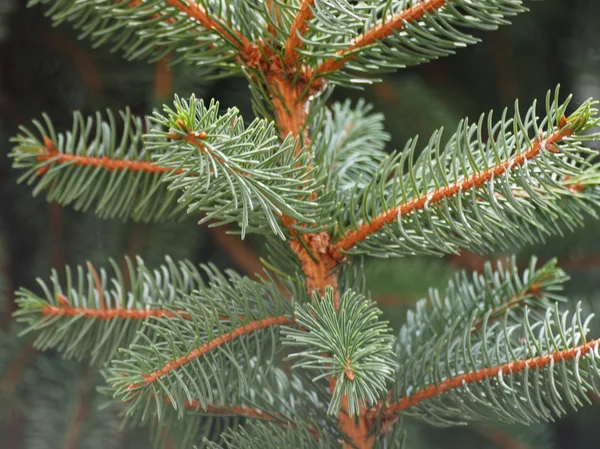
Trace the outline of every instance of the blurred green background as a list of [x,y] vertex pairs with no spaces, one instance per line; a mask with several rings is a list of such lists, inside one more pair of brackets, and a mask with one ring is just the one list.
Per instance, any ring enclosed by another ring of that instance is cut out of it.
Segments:
[[[29,342],[16,341],[10,322],[13,290],[19,285],[34,289],[36,276],[46,278],[52,268],[89,262],[106,266],[109,256],[121,260],[124,255],[142,254],[148,265],[158,265],[165,255],[231,267],[250,274],[258,270],[262,240],[250,237],[242,244],[219,229],[202,228],[192,221],[176,224],[148,225],[98,219],[33,197],[28,186],[17,185],[17,174],[9,168],[10,138],[21,124],[26,124],[46,111],[60,130],[69,127],[74,109],[89,113],[107,108],[129,108],[141,115],[172,99],[173,93],[218,99],[224,107],[236,105],[249,120],[252,116],[246,81],[237,77],[214,82],[197,78],[191,68],[177,68],[171,73],[164,64],[130,63],[102,49],[93,50],[67,27],[53,28],[39,8],[27,9],[23,0],[0,0],[0,298],[3,354],[0,358],[0,447],[11,449],[54,448],[50,440],[81,426],[81,440],[98,438],[98,448],[149,448],[144,432],[120,434],[112,412],[95,413],[93,388],[88,387],[90,375],[78,362],[64,363],[49,354],[40,361],[27,349]],[[564,94],[572,91],[576,103],[593,96],[600,99],[600,3],[593,0],[548,0],[530,3],[531,12],[515,18],[513,25],[492,33],[480,33],[483,43],[459,51],[455,56],[391,75],[362,91],[337,89],[333,100],[365,98],[386,116],[386,129],[393,135],[390,149],[403,147],[405,140],[418,134],[425,141],[433,130],[441,126],[452,130],[463,117],[477,118],[483,112],[511,107],[516,97],[526,106],[560,83]],[[600,447],[600,399],[591,397],[593,404],[552,424],[531,429],[478,427],[435,430],[421,424],[408,423],[408,447],[528,449],[549,447],[569,449]],[[401,325],[408,307],[426,294],[429,287],[442,287],[457,269],[481,270],[484,258],[467,253],[444,259],[367,261],[367,277],[370,290],[394,326]],[[519,259],[525,260],[534,252],[543,261],[555,256],[572,277],[567,288],[573,303],[581,299],[588,308],[600,310],[600,221],[591,220],[586,229],[519,252]],[[9,369],[16,357],[22,357],[18,371]],[[91,410],[80,423],[77,417],[82,410]],[[71,449],[94,447],[76,443]],[[102,435],[115,435],[104,442]]]

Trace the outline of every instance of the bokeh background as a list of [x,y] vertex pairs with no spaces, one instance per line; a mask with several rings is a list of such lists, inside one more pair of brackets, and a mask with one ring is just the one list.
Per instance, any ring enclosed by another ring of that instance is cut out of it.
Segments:
[[[148,225],[100,219],[32,197],[30,188],[18,184],[18,174],[10,169],[10,139],[20,126],[48,112],[58,129],[69,128],[73,110],[91,113],[97,110],[129,108],[141,115],[171,100],[174,93],[218,99],[224,107],[237,106],[248,119],[252,117],[246,82],[240,78],[212,81],[198,78],[192,69],[179,67],[170,72],[165,62],[154,64],[129,62],[103,49],[94,50],[67,27],[53,28],[40,8],[27,9],[23,0],[0,0],[0,327],[0,421],[0,447],[9,449],[150,448],[145,430],[120,432],[114,409],[97,411],[96,377],[79,361],[64,362],[51,354],[40,356],[30,349],[30,341],[16,339],[10,316],[13,309],[12,292],[20,286],[36,289],[35,277],[47,278],[52,267],[86,263],[105,267],[110,256],[121,262],[124,255],[141,255],[151,267],[160,264],[166,254],[199,262],[210,262],[249,274],[260,270],[261,240],[251,236],[242,243],[222,230],[198,226],[194,220],[177,224]],[[392,137],[390,149],[403,147],[405,140],[418,134],[425,140],[434,129],[442,126],[450,130],[464,117],[477,118],[481,113],[511,107],[516,97],[526,106],[560,83],[564,94],[572,92],[576,103],[593,96],[600,99],[600,3],[596,0],[549,0],[530,3],[531,12],[515,18],[513,25],[492,33],[480,33],[483,43],[459,51],[455,56],[394,74],[362,91],[337,89],[333,100],[365,98],[384,114],[386,126]],[[408,421],[408,447],[527,449],[540,448],[572,449],[600,447],[600,398],[590,397],[592,405],[550,424],[531,429],[474,427],[438,430]],[[402,323],[407,309],[431,287],[442,287],[457,270],[480,271],[486,258],[467,253],[442,259],[423,258],[392,261],[367,261],[367,279],[372,295],[396,327]],[[600,310],[600,221],[591,220],[585,229],[518,252],[518,258],[526,261],[533,252],[543,261],[556,256],[560,266],[572,276],[566,288],[573,304],[581,299],[586,307]],[[166,438],[167,445],[177,443]]]

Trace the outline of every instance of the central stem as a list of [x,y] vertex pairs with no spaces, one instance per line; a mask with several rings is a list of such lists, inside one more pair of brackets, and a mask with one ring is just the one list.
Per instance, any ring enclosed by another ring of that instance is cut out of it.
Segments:
[[[327,285],[334,289],[334,300],[336,311],[339,307],[340,297],[337,274],[333,271],[339,264],[339,259],[333,258],[329,251],[331,238],[327,232],[311,233],[301,233],[292,227],[295,223],[283,215],[282,220],[289,231],[291,236],[290,247],[299,258],[305,275],[309,294],[316,290],[324,296]],[[283,138],[291,133],[294,137],[302,137],[296,151],[296,155],[309,145],[309,139],[307,122],[309,101],[303,94],[303,86],[299,83],[295,84],[283,74],[269,76],[270,87],[274,93],[271,98],[274,107],[276,120]],[[371,449],[375,442],[376,436],[372,429],[371,423],[367,418],[367,409],[361,403],[359,417],[350,417],[347,413],[347,398],[344,394],[342,406],[338,415],[338,422],[340,429],[348,438],[343,444],[344,448]],[[336,380],[332,378],[330,384],[332,391]]]

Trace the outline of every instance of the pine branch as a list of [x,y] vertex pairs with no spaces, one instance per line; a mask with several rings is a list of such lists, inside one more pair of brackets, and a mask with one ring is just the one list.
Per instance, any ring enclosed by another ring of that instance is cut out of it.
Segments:
[[306,33],[308,26],[308,22],[313,16],[312,8],[316,0],[302,0],[299,8],[290,29],[290,33],[285,45],[285,56],[284,58],[285,64],[291,67],[297,62],[298,58],[297,49],[302,46],[301,36]]
[[[186,355],[174,360],[169,361],[161,368],[146,374],[142,374],[143,381],[143,385],[147,387],[153,384],[163,377],[171,373],[172,371],[177,370],[196,359],[203,356],[209,352],[213,351],[223,345],[236,339],[249,334],[253,332],[275,326],[289,325],[294,324],[294,320],[286,316],[274,316],[257,321],[253,321],[236,328],[230,332],[224,333],[210,341],[196,348]],[[127,388],[131,390],[136,390],[142,385],[134,383]]]
[[185,319],[190,319],[189,315],[183,310],[176,310],[172,311],[167,309],[157,308],[136,309],[110,308],[103,307],[99,308],[79,307],[74,307],[70,305],[66,297],[61,294],[57,294],[57,297],[59,305],[46,304],[41,307],[41,315],[48,317],[77,317],[85,319],[98,319],[104,321],[117,320],[139,320],[143,321],[149,318],[170,318],[181,317]]
[[73,205],[74,209],[85,211],[94,206],[97,214],[104,218],[118,217],[144,221],[156,221],[186,217],[185,204],[177,203],[177,192],[169,191],[165,182],[166,176],[184,173],[176,169],[158,166],[152,160],[153,155],[142,146],[143,130],[150,126],[148,119],[143,120],[133,116],[127,109],[119,113],[121,120],[117,121],[112,112],[107,111],[106,120],[99,113],[94,117],[85,117],[75,112],[72,130],[64,134],[57,133],[48,117],[44,116],[44,123],[33,121],[37,134],[23,127],[19,135],[11,140],[16,144],[10,156],[14,159],[12,167],[26,171],[19,180],[31,184],[36,183],[33,195],[45,192],[48,200],[57,202],[62,205]]
[[535,257],[531,258],[526,269],[521,272],[514,257],[494,264],[489,262],[485,264],[481,273],[463,271],[455,275],[449,282],[445,290],[441,292],[436,289],[430,289],[429,297],[417,302],[414,309],[408,312],[407,322],[401,329],[397,347],[399,359],[407,359],[417,354],[422,347],[429,345],[432,339],[439,338],[451,329],[459,333],[468,333],[473,341],[477,341],[484,334],[478,333],[486,326],[500,320],[507,320],[511,323],[520,323],[524,317],[522,307],[526,306],[531,312],[542,314],[557,303],[567,301],[561,294],[563,285],[568,279],[566,273],[556,266],[556,260],[551,260],[539,268]]
[[338,70],[344,66],[349,60],[354,59],[357,55],[356,51],[362,48],[384,39],[392,34],[401,30],[409,23],[417,21],[427,14],[439,9],[451,2],[447,0],[423,0],[406,9],[404,9],[382,23],[375,26],[353,40],[351,45],[343,49],[336,52],[337,58],[324,60],[316,70],[317,74],[321,75]]
[[[226,277],[215,270],[208,272],[211,281],[211,285],[198,287],[186,300],[185,309],[191,318],[158,319],[153,323],[146,323],[158,337],[151,340],[142,336],[143,342],[131,345],[124,353],[124,360],[114,362],[110,372],[109,383],[115,391],[127,404],[130,413],[147,413],[151,410],[160,416],[165,412],[159,398],[168,397],[172,408],[181,416],[185,409],[185,404],[196,399],[205,408],[208,404],[239,402],[239,395],[253,387],[263,363],[272,363],[277,345],[279,326],[295,324],[291,306],[272,281],[256,281],[240,277],[232,272]],[[225,386],[226,382],[236,382],[241,391]],[[252,396],[253,400],[265,393],[259,391]],[[184,305],[177,302],[172,306],[182,309]],[[198,377],[189,377],[189,373],[197,373]]]
[[[200,222],[212,221],[216,224],[239,223],[242,236],[248,231],[265,233],[271,231],[284,238],[288,228],[281,223],[283,215],[294,221],[294,229],[301,232],[308,232],[304,225],[311,225],[311,231],[318,231],[328,224],[326,209],[331,206],[324,201],[318,203],[313,200],[323,188],[322,174],[310,166],[310,153],[297,151],[297,140],[289,135],[280,142],[273,122],[257,119],[246,127],[237,110],[231,109],[220,116],[218,103],[211,102],[207,107],[193,96],[187,101],[176,97],[173,109],[165,107],[164,114],[155,114],[154,121],[160,126],[147,135],[146,143],[148,150],[160,155],[156,164],[177,170],[184,169],[183,175],[172,174],[167,177],[171,189],[181,191],[179,201],[188,205],[187,213],[202,212],[207,214]],[[189,173],[199,174],[201,179],[190,179]]]
[[[540,312],[523,306],[520,311],[513,308],[506,311],[503,320],[496,319],[488,307],[468,314],[459,313],[456,319],[449,318],[446,323],[440,323],[441,332],[428,330],[437,325],[417,316],[409,318],[413,331],[401,332],[397,347],[400,364],[394,389],[388,400],[392,405],[380,407],[383,429],[388,428],[397,413],[410,408],[411,413],[433,424],[446,426],[475,421],[480,422],[531,423],[551,420],[566,413],[565,405],[577,410],[585,401],[589,402],[588,391],[597,391],[598,366],[597,349],[598,341],[586,342],[591,315],[583,319],[580,304],[569,321],[568,314],[560,311],[556,303]],[[481,329],[476,333],[472,333],[473,325],[479,315],[483,317]],[[378,412],[370,412],[372,419]]]
[[[54,143],[48,136],[43,136],[44,146],[37,150],[41,154],[36,158],[38,162],[44,163],[44,165],[38,169],[38,174],[43,175],[55,164],[68,164],[86,167],[101,168],[108,171],[113,171],[117,170],[138,172],[151,173],[169,173],[174,171],[174,170],[156,165],[151,162],[119,159],[112,159],[108,157],[93,157],[61,153],[56,147]],[[174,173],[184,173],[180,169]]]
[[197,20],[201,25],[210,30],[215,30],[228,41],[228,42],[239,50],[243,50],[252,46],[251,42],[239,32],[227,29],[217,20],[209,16],[205,8],[201,6],[193,0],[165,0],[167,4],[176,8],[183,13],[187,14],[191,18]]
[[113,50],[122,50],[127,59],[144,59],[154,63],[169,55],[173,57],[171,64],[182,62],[195,64],[199,70],[209,73],[220,67],[228,67],[230,73],[237,68],[230,62],[247,46],[252,47],[247,38],[210,14],[205,8],[190,0],[91,0],[83,4],[74,3],[69,0],[33,0],[30,5],[49,4],[47,12],[54,20],[55,25],[68,21],[76,28],[81,30],[81,37],[90,37],[96,45],[110,44]]
[[543,140],[536,139],[531,147],[523,153],[494,167],[473,175],[458,182],[431,192],[380,214],[369,223],[364,223],[355,231],[350,232],[339,242],[335,244],[337,254],[350,249],[387,224],[393,223],[399,216],[403,217],[411,213],[455,196],[460,192],[480,188],[492,179],[501,177],[504,173],[518,166],[522,166],[528,161],[538,156],[543,149],[553,152],[557,152],[552,144],[559,142],[573,133],[571,129],[566,128],[566,117],[561,124],[562,130],[553,133]]
[[[582,146],[583,141],[594,138],[583,133],[597,123],[596,112],[589,103],[584,104],[567,119],[562,115],[568,103],[559,104],[556,97],[552,104],[548,95],[546,106],[547,116],[540,124],[535,116],[535,104],[522,121],[517,108],[514,119],[506,119],[506,111],[500,123],[493,126],[490,115],[487,128],[490,136],[487,142],[482,141],[483,116],[477,125],[461,124],[443,152],[439,149],[441,134],[436,132],[416,162],[412,163],[416,141],[409,142],[405,151],[383,161],[375,178],[371,180],[342,216],[344,227],[350,227],[340,240],[331,245],[329,252],[334,259],[340,259],[346,251],[368,252],[372,255],[442,254],[456,252],[461,248],[482,252],[493,250],[495,245],[519,244],[542,239],[544,235],[563,232],[558,222],[571,229],[576,222],[572,219],[585,213],[594,214],[592,205],[598,202],[597,193],[593,187],[596,182],[596,167],[591,164],[591,153]],[[360,223],[355,210],[362,214]]]
[[450,390],[462,388],[472,383],[489,380],[503,376],[511,376],[531,370],[540,370],[546,367],[555,365],[564,361],[579,360],[589,354],[595,364],[599,363],[595,360],[600,344],[600,338],[581,345],[567,349],[554,352],[530,359],[509,362],[501,365],[485,368],[453,377],[436,384],[427,387],[386,406],[383,410],[382,416],[386,419],[393,419],[397,413],[410,408],[426,400],[440,395]]
[[[152,331],[142,325],[149,320],[168,319],[192,319],[186,310],[185,295],[202,286],[204,282],[198,269],[188,262],[174,262],[168,257],[165,264],[157,270],[148,269],[141,258],[137,258],[135,266],[130,259],[125,258],[125,274],[116,262],[111,262],[114,273],[111,279],[103,268],[98,275],[90,264],[85,272],[82,266],[73,270],[66,268],[66,286],[62,284],[57,273],[52,271],[50,287],[44,281],[38,280],[44,294],[40,296],[27,289],[20,289],[17,293],[18,310],[15,315],[18,321],[24,321],[29,325],[22,333],[39,332],[34,345],[40,349],[58,348],[67,357],[91,356],[94,362],[102,363],[114,356],[119,347],[127,346],[138,338],[138,331]],[[171,307],[176,299],[181,307]],[[129,278],[129,286],[125,286],[125,278]]]
[[468,0],[392,0],[386,2],[370,3],[353,6],[352,14],[342,14],[343,7],[336,1],[337,13],[315,9],[316,32],[307,34],[304,40],[303,56],[308,66],[314,67],[315,84],[325,78],[334,84],[351,85],[362,82],[372,82],[371,76],[376,73],[386,72],[423,63],[454,53],[459,48],[476,43],[480,40],[468,33],[469,29],[490,31],[509,23],[507,19],[528,10],[523,6],[523,1],[503,0],[479,0],[475,2]]

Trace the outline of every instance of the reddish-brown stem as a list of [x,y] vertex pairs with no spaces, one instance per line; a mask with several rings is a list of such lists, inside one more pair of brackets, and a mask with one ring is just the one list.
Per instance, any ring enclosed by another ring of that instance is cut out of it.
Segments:
[[231,257],[235,264],[249,275],[254,278],[263,271],[263,265],[258,257],[250,247],[238,238],[232,235],[227,233],[228,228],[226,226],[212,227],[207,226],[207,230],[219,246],[222,249]]
[[[371,431],[371,424],[372,420],[367,415],[367,410],[362,401],[359,406],[360,410],[358,416],[352,417],[348,414],[348,400],[347,395],[343,395],[340,410],[338,413],[338,425],[341,431],[346,435],[347,439],[343,441],[343,449],[350,449],[354,448],[361,449],[368,449],[372,448],[377,437],[375,433]],[[329,387],[331,394],[335,389],[337,380],[333,377],[329,377]]]
[[305,34],[308,28],[308,21],[312,18],[313,14],[311,8],[314,4],[314,0],[302,0],[299,10],[295,17],[290,29],[290,33],[285,45],[285,57],[284,59],[287,66],[292,66],[297,62],[298,56],[297,50],[303,45],[300,36]]
[[188,312],[177,310],[171,311],[157,308],[147,309],[102,308],[98,309],[75,307],[65,304],[66,298],[60,294],[60,301],[61,305],[46,305],[42,307],[41,312],[42,316],[55,316],[70,317],[81,316],[90,319],[97,319],[105,321],[109,321],[114,319],[131,320],[144,320],[148,318],[174,318],[191,319]]
[[60,53],[72,63],[83,79],[91,94],[95,96],[100,94],[102,85],[101,78],[94,62],[93,58],[73,41],[64,37],[60,34],[55,32],[44,32],[39,35],[35,36],[36,41],[45,45]]
[[35,354],[36,352],[35,348],[29,343],[22,347],[12,363],[7,370],[0,384],[0,392],[3,395],[9,394],[14,389],[15,385],[20,379],[23,371]]
[[[190,320],[192,315],[183,310],[170,310],[158,308],[142,309],[106,308],[101,309],[76,307],[71,306],[66,297],[59,293],[57,297],[59,305],[44,305],[41,309],[42,316],[57,316],[70,317],[81,316],[87,319],[97,319],[105,321],[109,321],[114,319],[131,320],[144,320],[150,318],[176,318]],[[232,317],[219,315],[218,319],[222,321],[230,321]],[[242,321],[245,317],[238,314],[237,318]]]
[[[79,166],[87,166],[105,169],[109,171],[122,170],[143,172],[150,173],[169,173],[175,170],[157,165],[150,162],[118,159],[112,159],[108,157],[93,157],[60,153],[54,144],[48,137],[44,137],[44,148],[40,148],[37,158],[39,162],[51,161],[52,164],[70,163]],[[50,164],[41,167],[38,172],[41,176],[48,171]],[[181,174],[186,173],[181,168],[174,173]]]
[[426,13],[430,13],[441,8],[446,4],[448,0],[425,0],[417,4],[400,12],[389,19],[355,38],[351,44],[346,48],[336,52],[337,58],[327,59],[318,66],[316,73],[320,75],[338,70],[344,66],[349,61],[353,59],[357,56],[357,50],[370,45],[391,35],[396,31],[403,29],[406,23],[410,23],[421,19]]
[[[505,375],[520,373],[527,369],[541,369],[553,363],[557,363],[570,360],[576,357],[581,357],[597,349],[600,344],[600,338],[579,346],[561,351],[554,352],[526,360],[520,360],[489,368],[485,368],[472,372],[459,375],[445,380],[437,384],[430,385],[411,396],[404,397],[397,402],[387,405],[382,412],[381,416],[385,419],[394,418],[397,413],[419,404],[424,401],[440,395],[451,390],[459,388],[463,386],[495,377],[500,374]],[[375,417],[378,411],[371,411],[370,414]]]
[[[243,336],[259,330],[279,325],[288,325],[295,323],[294,319],[283,315],[271,317],[248,323],[235,329],[230,332],[225,333],[202,345],[185,355],[175,360],[169,362],[163,367],[151,373],[143,375],[145,385],[148,386],[154,383],[160,378],[200,357],[221,346],[227,343]],[[141,384],[131,384],[128,389],[138,388]]]
[[[272,95],[272,101],[276,120],[279,127],[281,136],[285,137],[289,134],[295,137],[302,135],[306,144],[308,140],[308,131],[305,127],[307,116],[306,104],[302,97],[302,86],[299,85],[293,86],[288,79],[280,77],[272,76],[269,80],[271,84],[271,88],[276,93]],[[297,155],[302,150],[302,146],[298,145],[296,152]]]
[[572,134],[572,130],[565,127],[567,123],[564,117],[561,121],[561,129],[551,134],[545,139],[536,139],[528,150],[496,166],[445,187],[437,189],[384,212],[376,217],[369,223],[363,223],[357,230],[348,232],[344,238],[332,246],[331,253],[335,259],[343,256],[343,252],[350,249],[388,224],[392,223],[399,218],[419,210],[423,210],[428,205],[433,205],[445,199],[453,197],[458,193],[480,188],[493,179],[516,167],[520,166],[539,155],[542,149],[552,152],[558,151],[553,144]]
[[209,16],[208,12],[201,6],[196,3],[192,0],[166,0],[167,4],[176,8],[190,17],[196,20],[207,29],[216,31],[235,47],[241,50],[254,46],[247,38],[237,31],[229,31],[215,19]]
[[171,96],[173,85],[173,73],[168,64],[171,57],[167,56],[158,61],[155,65],[154,90],[154,95],[157,100],[166,100]]
[[[253,408],[232,404],[219,404],[209,405],[205,408],[200,405],[199,401],[194,399],[195,400],[189,401],[185,404],[186,409],[196,410],[200,409],[209,413],[220,414],[233,414],[254,419],[277,422],[284,422],[287,424],[290,420],[280,415],[275,415],[259,409]],[[165,398],[166,403],[170,403],[170,398]]]
[[72,421],[67,431],[64,449],[75,449],[78,447],[87,414],[89,409],[88,405],[91,386],[91,381],[88,373],[86,372],[81,380],[81,384],[77,402],[72,415]]
[[[505,312],[515,307],[519,306],[530,296],[538,297],[540,293],[540,287],[538,283],[534,283],[528,290],[523,292],[517,296],[512,297],[498,307],[494,308],[487,322],[488,324],[502,318]],[[472,333],[478,332],[482,327],[484,323],[480,318],[473,323],[473,327]]]
[[[266,412],[265,410],[232,404],[215,404],[209,405],[205,408],[201,406],[198,400],[187,401],[185,405],[186,409],[196,410],[200,409],[212,414],[221,414],[234,415],[265,421],[276,424],[284,425],[288,425],[294,428],[298,427],[286,417],[277,413]],[[308,430],[314,438],[319,438],[319,432],[311,426]],[[169,398],[164,398],[167,403],[171,402]]]

